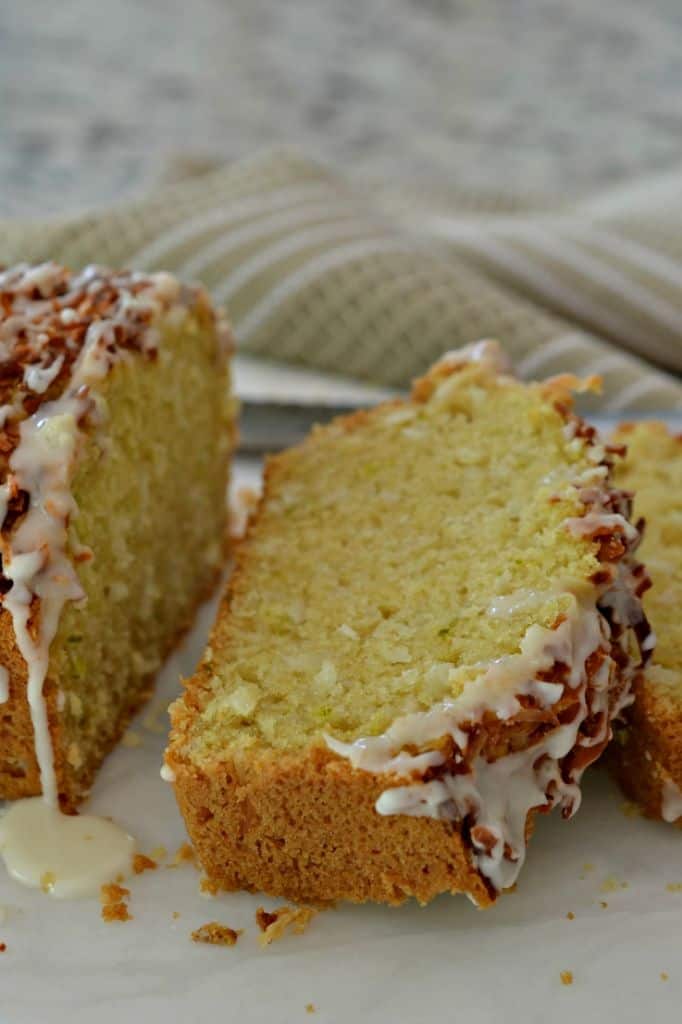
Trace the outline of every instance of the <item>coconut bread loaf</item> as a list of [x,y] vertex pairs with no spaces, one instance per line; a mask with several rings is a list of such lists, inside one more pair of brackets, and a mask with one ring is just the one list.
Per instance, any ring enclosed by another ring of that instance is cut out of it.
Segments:
[[150,689],[153,676],[218,577],[225,547],[225,495],[233,418],[228,382],[229,334],[202,289],[185,287],[168,274],[117,273],[93,267],[74,273],[51,263],[18,267],[0,272],[0,508],[2,564],[0,610],[0,800],[39,795],[69,811],[86,795],[100,763]]
[[642,554],[654,584],[643,601],[656,636],[656,646],[653,658],[646,671],[634,684],[634,703],[627,710],[627,725],[618,730],[613,748],[619,778],[627,794],[641,805],[647,814],[682,826],[682,557],[682,436],[671,433],[663,423],[643,422],[621,426],[615,439],[627,445],[627,455],[616,471],[619,484],[634,492],[634,512],[645,520]]
[[571,411],[567,379],[527,387],[506,374],[495,344],[485,343],[447,357],[414,385],[411,400],[392,402],[316,429],[300,446],[267,461],[263,499],[236,553],[236,564],[205,658],[172,710],[172,732],[165,765],[202,866],[217,887],[256,890],[300,901],[371,900],[397,904],[411,895],[424,902],[442,892],[465,892],[480,906],[488,905],[519,876],[534,813],[559,806],[566,816],[578,809],[582,771],[604,750],[649,638],[638,594],[646,587],[645,572],[632,556],[640,537],[629,519],[629,502],[611,485],[611,453]]

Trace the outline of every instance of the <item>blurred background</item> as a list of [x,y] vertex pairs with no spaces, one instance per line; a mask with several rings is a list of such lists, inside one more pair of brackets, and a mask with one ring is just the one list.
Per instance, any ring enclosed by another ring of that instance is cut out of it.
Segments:
[[166,174],[173,158],[239,157],[279,143],[293,144],[355,176],[457,184],[478,189],[578,194],[650,171],[663,171],[682,159],[682,3],[678,0],[441,0],[136,0],[0,0],[0,215],[34,215],[86,208],[142,192]]

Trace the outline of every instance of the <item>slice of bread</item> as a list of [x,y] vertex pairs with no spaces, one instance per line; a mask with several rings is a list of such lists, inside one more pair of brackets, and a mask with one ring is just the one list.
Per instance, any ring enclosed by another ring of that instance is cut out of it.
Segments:
[[647,627],[636,592],[645,581],[632,556],[640,536],[628,520],[628,505],[610,483],[610,454],[570,409],[569,380],[525,386],[501,372],[494,343],[482,343],[468,353],[452,353],[415,384],[411,400],[392,402],[315,430],[302,445],[267,461],[263,499],[236,554],[236,566],[203,663],[172,710],[172,730],[164,774],[171,780],[201,863],[214,883],[227,889],[257,889],[298,901],[430,899],[442,891],[463,891],[482,906],[515,883],[535,811],[559,805],[567,815],[578,807],[580,774],[603,750],[640,658],[634,632],[646,641]]
[[616,469],[619,485],[635,492],[634,504],[635,514],[645,519],[642,552],[654,585],[646,595],[644,604],[656,636],[656,646],[652,662],[634,685],[634,704],[627,710],[627,727],[618,730],[613,748],[619,778],[627,794],[641,805],[647,814],[682,825],[682,435],[675,436],[662,423],[644,422],[621,426],[615,439],[628,445],[625,461]]
[[17,267],[0,273],[0,481],[2,573],[0,623],[0,799],[13,799],[43,793],[47,800],[70,810],[86,795],[98,766],[146,694],[165,655],[191,621],[195,607],[218,578],[225,545],[225,492],[233,415],[227,378],[229,338],[202,289],[186,288],[167,274],[112,273],[95,267],[75,273],[49,264]]

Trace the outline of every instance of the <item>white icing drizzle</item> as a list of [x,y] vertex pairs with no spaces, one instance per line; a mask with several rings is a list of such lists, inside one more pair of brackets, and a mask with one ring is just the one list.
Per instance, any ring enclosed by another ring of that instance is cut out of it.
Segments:
[[666,777],[663,782],[662,791],[661,816],[666,822],[673,823],[682,817],[682,792],[672,779]]
[[102,885],[129,873],[135,846],[134,839],[118,826],[104,818],[87,815],[64,815],[39,797],[16,801],[0,820],[0,853],[11,876],[24,885],[42,889],[58,900],[95,895]]
[[548,591],[539,591],[522,588],[510,594],[497,596],[493,598],[487,609],[487,614],[494,618],[508,618],[520,611],[524,611],[530,608],[537,607],[553,595]]
[[[575,812],[580,803],[579,783],[585,764],[564,778],[561,760],[575,748],[601,745],[609,731],[608,698],[613,663],[608,654],[608,627],[595,606],[584,606],[574,598],[570,612],[556,630],[532,625],[523,637],[521,653],[492,661],[457,699],[441,702],[428,711],[399,717],[382,735],[344,743],[326,735],[326,742],[335,753],[347,758],[354,767],[375,773],[420,777],[426,769],[443,763],[443,756],[435,750],[413,756],[403,749],[409,745],[420,746],[450,735],[461,755],[466,753],[469,737],[466,727],[481,720],[487,711],[506,721],[521,709],[520,696],[530,697],[543,709],[559,702],[567,685],[579,699],[579,707],[573,721],[555,727],[544,739],[525,750],[489,762],[477,755],[464,773],[446,775],[426,783],[419,781],[385,790],[376,803],[377,813],[422,816],[459,821],[471,816],[476,823],[471,831],[473,858],[478,869],[498,892],[514,883],[525,859],[525,829],[528,812],[535,807],[559,805],[567,815]],[[585,663],[592,654],[602,649],[605,658],[592,688],[588,706]],[[548,683],[537,676],[557,662],[570,666],[566,683]],[[599,721],[597,733],[589,737],[580,736],[580,729],[589,714]]]
[[575,537],[594,537],[597,532],[601,530],[609,532],[618,531],[630,542],[637,540],[639,535],[634,526],[620,513],[612,513],[605,511],[591,511],[582,517],[571,517],[566,520],[566,526]]
[[[46,704],[43,689],[48,667],[49,649],[56,632],[64,603],[84,597],[74,566],[66,553],[67,521],[74,508],[70,485],[79,414],[86,412],[88,400],[65,397],[41,409],[20,425],[20,442],[9,463],[16,486],[29,493],[30,506],[12,538],[10,556],[4,560],[3,573],[14,584],[4,598],[4,606],[11,614],[17,645],[28,667],[27,695],[34,732],[35,751],[40,771],[43,798],[53,807],[57,806],[58,798]],[[40,623],[37,629],[30,629],[33,598],[40,598]]]
[[43,394],[58,375],[64,362],[64,358],[61,354],[47,367],[39,365],[27,365],[24,371],[24,382],[28,390]]

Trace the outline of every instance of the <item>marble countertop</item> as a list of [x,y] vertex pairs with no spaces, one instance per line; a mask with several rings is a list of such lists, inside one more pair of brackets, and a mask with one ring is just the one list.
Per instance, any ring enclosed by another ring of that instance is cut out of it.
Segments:
[[178,153],[234,158],[274,144],[294,143],[354,174],[461,184],[478,188],[578,192],[682,163],[682,6],[678,0],[570,0],[291,0],[285,4],[260,0],[114,0],[94,4],[86,0],[6,0],[0,3],[0,215],[36,215],[92,206],[146,189]]

